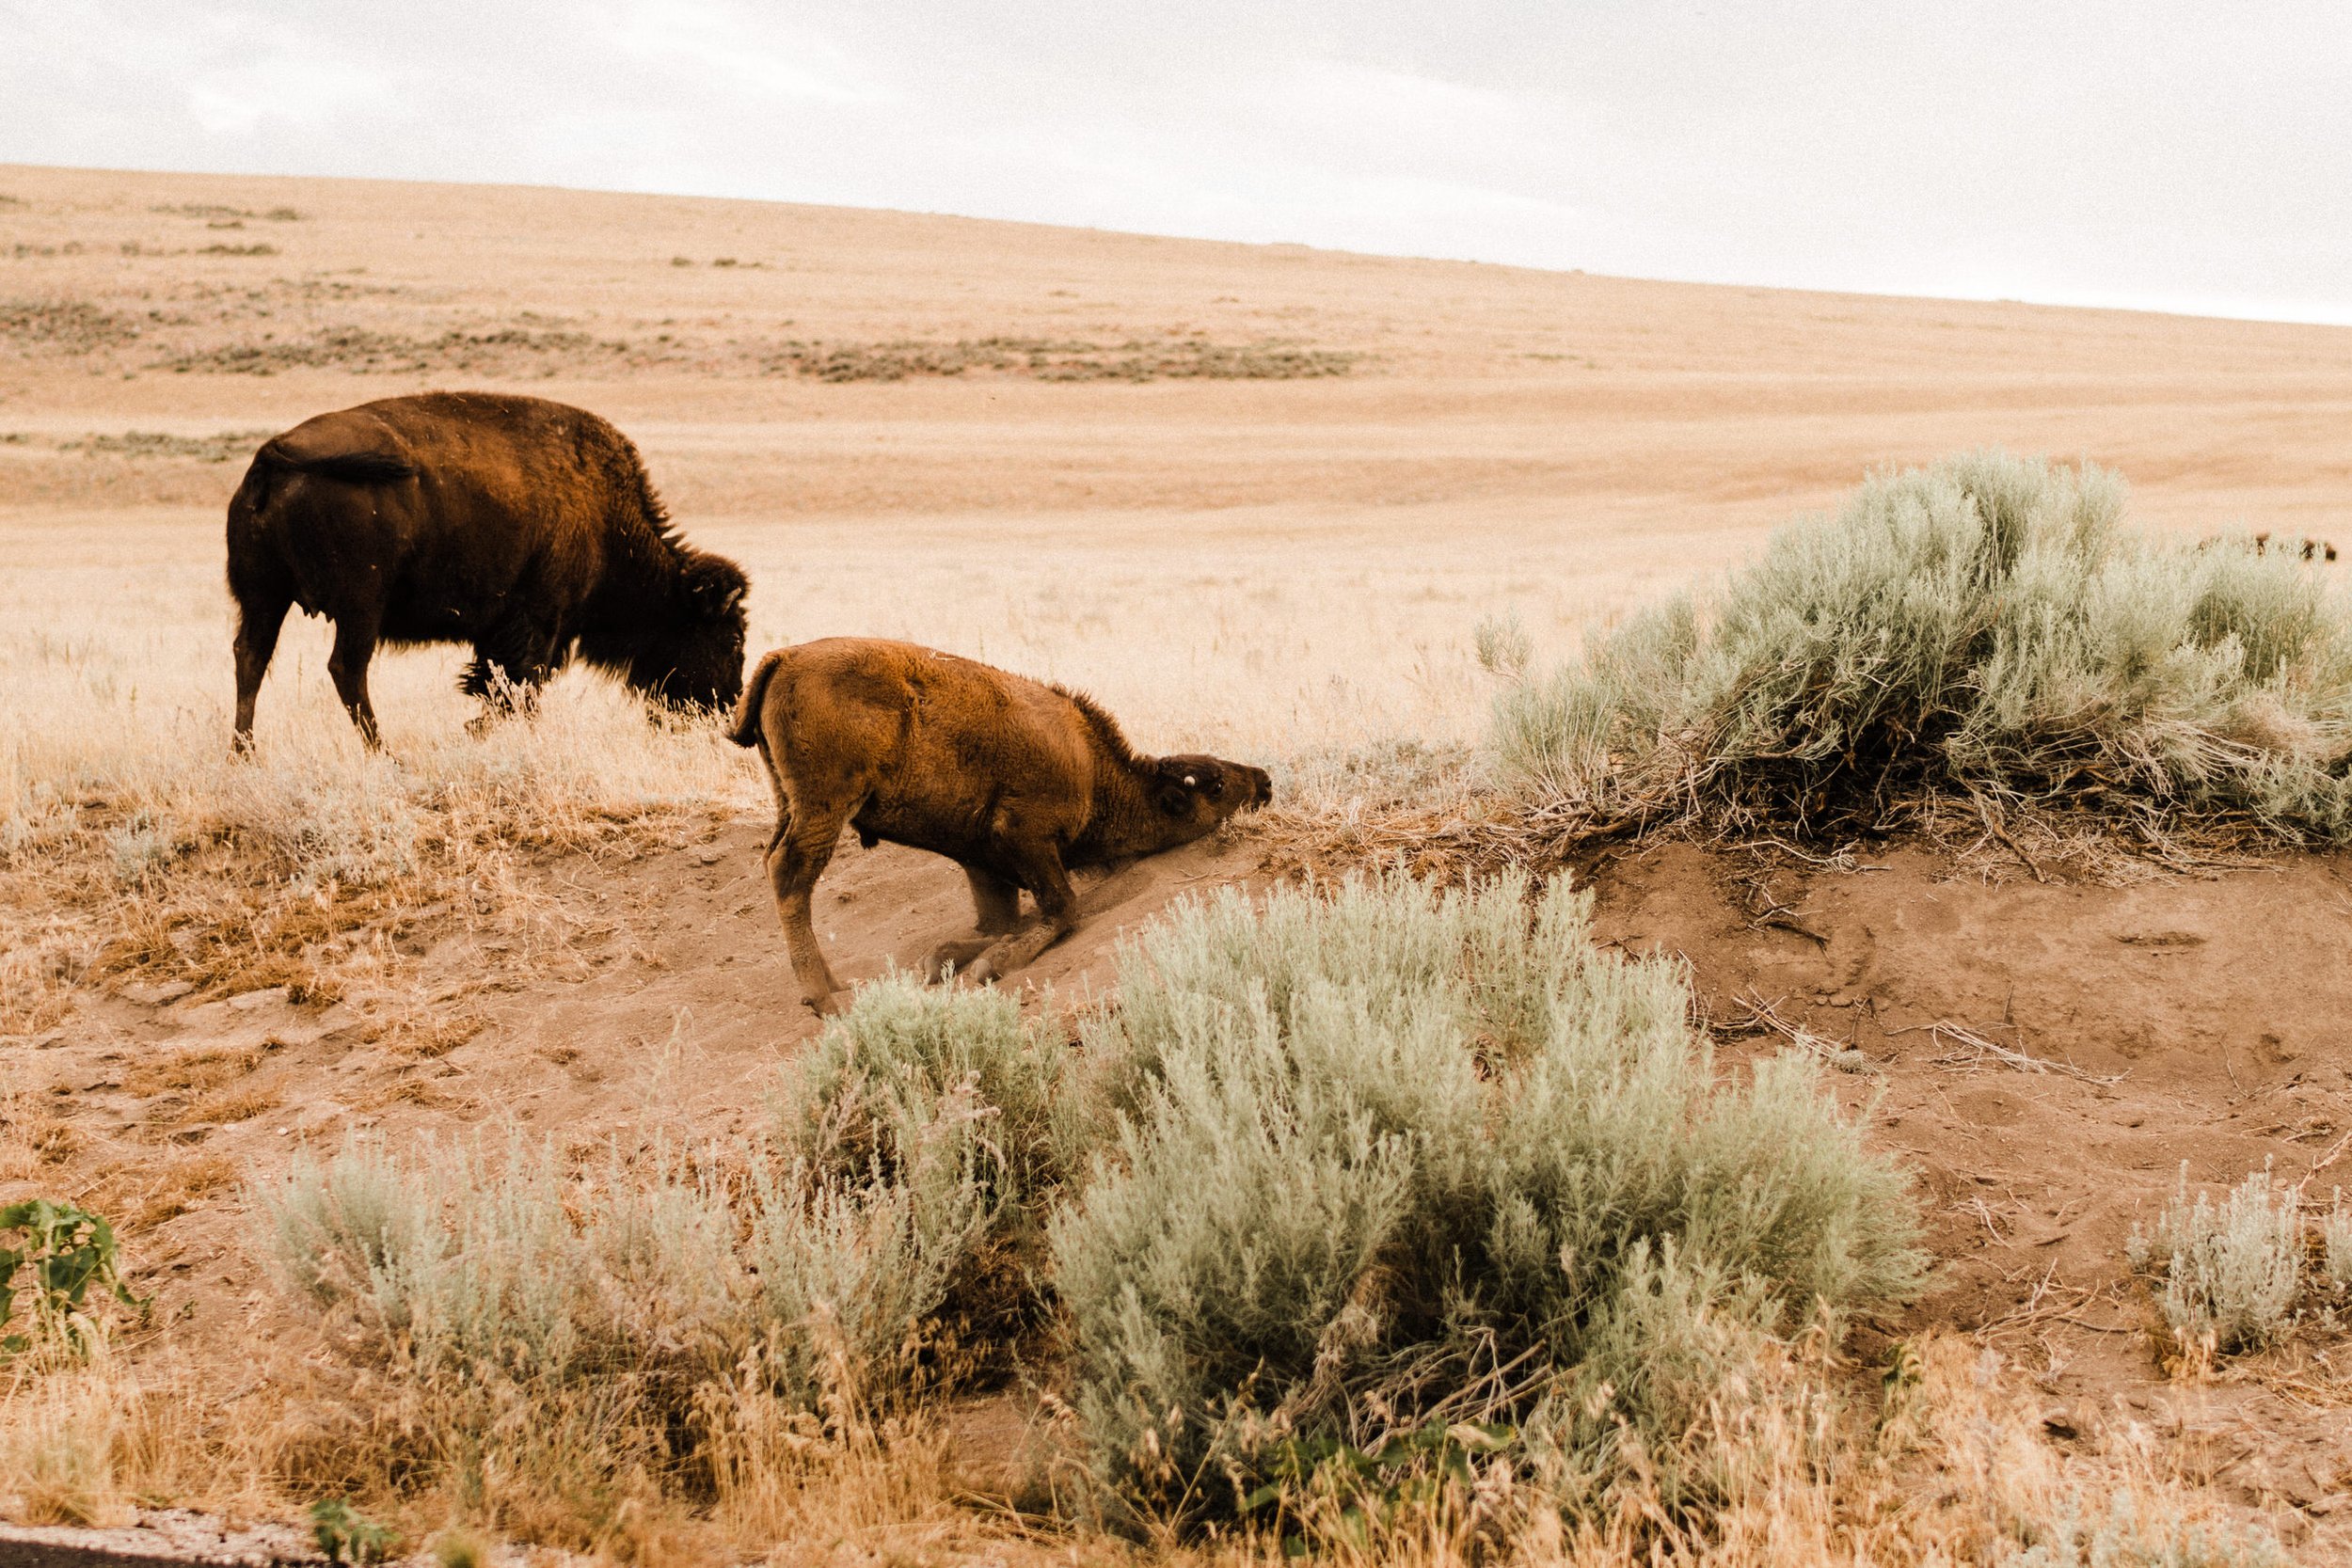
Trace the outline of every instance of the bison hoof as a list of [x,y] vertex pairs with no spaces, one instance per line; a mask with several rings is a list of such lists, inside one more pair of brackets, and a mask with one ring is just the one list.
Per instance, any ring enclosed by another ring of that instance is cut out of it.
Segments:
[[968,974],[970,965],[984,954],[993,943],[993,939],[946,941],[934,948],[926,961],[926,975],[936,978],[951,969],[959,974]]
[[1006,956],[1001,942],[990,944],[987,950],[976,957],[962,972],[962,977],[977,985],[984,985],[999,979],[1008,968],[1019,966],[1005,964]]
[[845,990],[805,998],[807,1006],[820,1018],[830,1018],[837,1016],[845,1010],[850,997],[850,992]]

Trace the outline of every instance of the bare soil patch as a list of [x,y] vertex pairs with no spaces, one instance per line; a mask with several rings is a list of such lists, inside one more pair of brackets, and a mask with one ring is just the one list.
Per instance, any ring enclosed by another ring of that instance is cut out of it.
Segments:
[[1996,1348],[2030,1372],[2060,1438],[2138,1426],[2193,1458],[2209,1481],[2249,1507],[2294,1511],[2332,1552],[2351,1549],[2352,1456],[2342,1441],[2352,1380],[2341,1331],[2313,1323],[2290,1344],[2203,1381],[2174,1381],[2159,1366],[2158,1318],[2123,1256],[2134,1225],[2150,1229],[2179,1178],[2218,1188],[2269,1164],[2316,1212],[2346,1177],[2344,1133],[2352,1128],[2352,856],[2289,856],[2259,867],[2119,886],[1985,879],[1919,847],[1864,855],[1851,872],[1666,841],[1610,859],[1594,872],[1600,933],[1628,949],[1684,956],[1728,1056],[1789,1048],[1783,1022],[1842,1067],[1850,1103],[1876,1102],[1879,1136],[1918,1170],[1940,1283],[1893,1335],[1946,1324]]

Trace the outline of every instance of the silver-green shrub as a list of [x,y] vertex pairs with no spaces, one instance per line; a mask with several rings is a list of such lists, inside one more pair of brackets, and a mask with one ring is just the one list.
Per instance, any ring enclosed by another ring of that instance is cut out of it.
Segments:
[[2176,1511],[2149,1504],[2128,1488],[2119,1488],[2109,1495],[2104,1514],[2093,1514],[2079,1493],[2070,1493],[2058,1518],[2037,1530],[2038,1537],[2026,1550],[2010,1560],[2016,1568],[2282,1568],[2290,1560],[2274,1537],[2253,1525],[2238,1527],[2226,1520],[2189,1520]]
[[1118,1006],[1087,1033],[1089,1087],[1114,1134],[1084,1193],[1051,1220],[1055,1282],[1071,1316],[1078,1411],[1105,1482],[1159,1509],[1215,1507],[1285,1437],[1392,1433],[1430,1419],[1516,1418],[1559,1474],[1603,1475],[1628,1437],[1666,1457],[1754,1347],[1816,1312],[1901,1298],[1920,1281],[1915,1212],[1902,1177],[1835,1110],[1807,1061],[1788,1055],[1721,1084],[1677,965],[1600,953],[1587,939],[1588,898],[1557,882],[1538,898],[1516,875],[1475,892],[1438,893],[1402,878],[1189,905],[1123,953]]
[[2248,1177],[2217,1205],[2201,1192],[2191,1200],[2185,1164],[2175,1193],[2159,1218],[2152,1243],[2135,1234],[2132,1248],[2136,1264],[2162,1274],[2161,1305],[2171,1332],[2184,1346],[2207,1346],[2223,1354],[2257,1348],[2270,1342],[2285,1326],[2297,1291],[2301,1240],[2296,1189],[2275,1189],[2267,1167]]
[[2345,1208],[2341,1188],[2335,1191],[2328,1215],[2322,1226],[2322,1265],[2324,1275],[2331,1286],[2339,1291],[2352,1290],[2352,1212]]
[[755,1172],[755,1207],[749,1247],[764,1344],[764,1375],[771,1390],[800,1410],[834,1412],[885,1407],[918,1384],[928,1329],[974,1259],[1002,1208],[975,1174],[972,1143],[955,1133],[954,1123],[972,1119],[971,1101],[964,1096],[944,1106],[894,1176],[861,1181],[809,1177],[804,1166],[789,1181]]
[[[810,1053],[784,1072],[773,1103],[778,1143],[830,1178],[858,1178],[876,1161],[892,1170],[924,1139],[949,1136],[970,1143],[1007,1202],[1060,1178],[1057,1121],[1063,1052],[1036,1022],[1025,1020],[1015,999],[993,990],[945,990],[899,974],[859,988],[850,1008],[829,1023]],[[943,1120],[942,1112],[952,1100],[959,1108]]]
[[549,1147],[514,1140],[499,1149],[429,1143],[405,1159],[362,1137],[323,1159],[297,1154],[285,1176],[253,1192],[262,1246],[289,1297],[319,1316],[339,1351],[384,1378],[383,1418],[414,1445],[413,1471],[451,1486],[469,1508],[540,1507],[551,1491],[588,1541],[616,1519],[631,1486],[691,1463],[691,1438],[713,1414],[753,1396],[834,1427],[888,1407],[926,1383],[925,1329],[993,1223],[999,1202],[977,1176],[968,1090],[933,1104],[893,1169],[845,1177],[700,1150],[692,1162],[665,1152],[574,1170]]
[[1579,665],[1515,681],[1499,695],[1492,737],[1502,773],[1523,794],[1608,817],[1667,819],[1706,811],[1826,830],[1886,824],[1926,794],[1966,793],[2140,815],[2165,824],[2215,816],[2302,841],[2352,842],[2352,613],[2305,567],[2243,542],[2193,548],[2153,543],[2122,529],[2122,483],[2105,471],[1982,453],[1867,482],[1835,518],[1803,522],[1775,534],[1760,559],[1707,597],[1681,596],[1597,639]]

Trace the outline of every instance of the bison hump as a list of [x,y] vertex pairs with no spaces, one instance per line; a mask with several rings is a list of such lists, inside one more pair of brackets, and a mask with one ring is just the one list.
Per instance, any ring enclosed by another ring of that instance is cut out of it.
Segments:
[[314,419],[266,442],[257,455],[262,460],[291,470],[364,483],[382,483],[413,477],[420,471],[397,434],[373,420],[334,414]]

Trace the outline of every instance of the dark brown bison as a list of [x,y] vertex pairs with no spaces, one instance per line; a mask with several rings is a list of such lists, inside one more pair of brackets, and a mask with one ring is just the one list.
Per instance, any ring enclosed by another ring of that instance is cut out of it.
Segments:
[[230,505],[227,522],[228,580],[238,608],[236,745],[249,748],[255,701],[289,606],[328,617],[336,627],[329,670],[339,694],[370,748],[381,745],[366,683],[369,663],[379,643],[463,642],[475,648],[462,689],[501,706],[518,693],[525,702],[574,654],[670,706],[731,705],[741,688],[747,578],[734,562],[691,548],[675,536],[633,444],[597,415],[543,399],[480,393],[431,393],[379,401],[312,419],[262,445]]
[[[931,962],[968,964],[965,974],[983,981],[1024,966],[1077,925],[1070,870],[1144,856],[1201,838],[1235,814],[1271,800],[1265,770],[1204,755],[1137,756],[1109,715],[1085,696],[928,648],[879,639],[826,639],[771,653],[755,669],[737,709],[731,739],[759,749],[777,799],[778,821],[766,859],[794,968],[809,1005],[831,1013],[839,988],[817,942],[810,896],[847,823],[866,846],[888,839],[960,861],[971,885],[981,939],[945,945]],[[1041,919],[1026,932],[1018,929],[1018,895],[1032,892]]]

